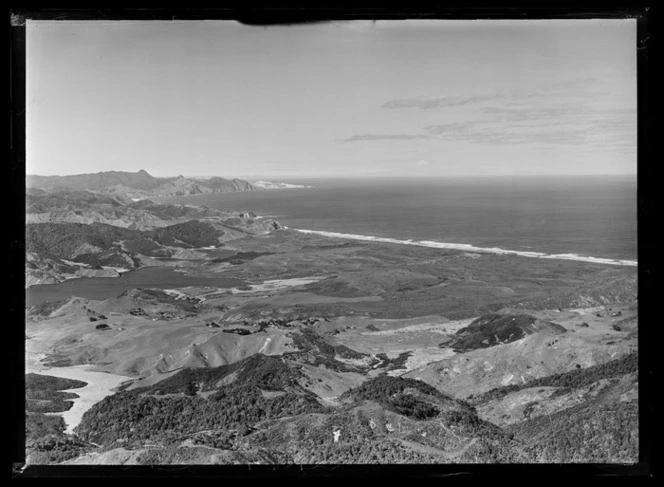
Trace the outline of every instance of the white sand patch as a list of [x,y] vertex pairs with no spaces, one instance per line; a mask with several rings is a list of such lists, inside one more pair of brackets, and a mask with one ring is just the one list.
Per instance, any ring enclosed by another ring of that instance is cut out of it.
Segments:
[[130,271],[131,269],[121,267],[107,266],[102,266],[101,265],[102,269],[109,270],[113,270],[119,273],[125,273]]
[[574,308],[566,310],[567,311],[580,314],[584,314],[595,313],[603,310],[605,308],[601,306],[596,306],[598,307],[578,308]]
[[345,364],[364,367],[369,366],[372,360],[372,356],[368,356],[361,358],[357,359],[349,358],[345,358],[338,355],[335,355],[334,359]]
[[401,333],[430,332],[444,334],[449,334],[454,333],[458,330],[467,326],[477,318],[472,318],[470,319],[451,321],[440,323],[427,323],[412,325],[396,329],[370,332],[362,332],[361,335],[382,336],[387,336]]
[[164,289],[163,292],[170,295],[175,297],[176,300],[188,298],[188,295],[176,289]]
[[260,180],[253,183],[254,186],[263,189],[296,189],[311,188],[311,186],[302,185],[282,182],[272,182],[270,181]]
[[59,413],[54,413],[62,416],[66,424],[66,433],[72,434],[73,430],[81,421],[83,414],[99,401],[114,393],[113,389],[131,378],[129,377],[91,370],[95,366],[85,365],[78,365],[67,367],[46,368],[37,364],[43,354],[39,356],[26,357],[26,373],[33,373],[83,381],[87,383],[85,387],[65,390],[65,392],[72,392],[80,397],[73,399],[73,405],[70,410]]
[[272,338],[268,337],[263,345],[258,352],[258,353],[262,353],[267,347],[271,341],[271,339]]
[[77,262],[72,261],[64,259],[59,259],[63,262],[69,265],[81,267],[85,268],[89,268],[89,264],[88,264]]
[[251,284],[249,285],[251,289],[247,290],[241,290],[237,288],[231,288],[230,290],[232,294],[243,294],[259,292],[279,290],[285,288],[305,285],[317,282],[326,278],[328,276],[317,276],[313,277],[297,278],[287,279],[269,280],[259,284]]
[[448,359],[456,354],[452,349],[446,348],[432,347],[430,348],[414,350],[412,354],[408,358],[405,364],[404,363],[405,368],[389,371],[387,374],[394,377],[400,376],[407,373],[424,366],[430,363]]
[[46,368],[39,363],[48,356],[46,353],[39,353],[31,352],[26,350],[25,357],[25,373],[40,373],[41,369],[42,370]]
[[197,286],[191,286],[177,289],[163,289],[163,292],[175,297],[177,299],[184,299],[189,297],[193,297],[199,299],[201,303],[206,300],[208,295],[216,294],[225,292],[226,288],[220,288],[207,286],[203,287]]
[[628,260],[601,258],[589,256],[582,256],[573,253],[555,254],[548,254],[540,252],[530,251],[521,251],[506,249],[495,247],[476,247],[470,244],[451,243],[431,241],[427,240],[415,241],[411,239],[405,240],[373,236],[301,229],[292,229],[305,234],[312,234],[335,238],[375,242],[390,243],[404,245],[411,245],[448,250],[457,250],[466,251],[470,253],[486,253],[502,255],[516,255],[533,258],[550,259],[558,259],[603,264],[629,266],[638,266],[637,260]]

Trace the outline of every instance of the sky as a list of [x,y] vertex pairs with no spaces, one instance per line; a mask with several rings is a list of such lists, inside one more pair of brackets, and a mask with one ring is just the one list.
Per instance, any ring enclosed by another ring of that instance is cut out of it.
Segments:
[[231,21],[27,21],[26,168],[27,174],[59,175],[144,169],[154,176],[303,178],[310,177],[413,177],[502,175],[636,174],[636,20],[439,20],[357,21],[275,27],[247,26]]

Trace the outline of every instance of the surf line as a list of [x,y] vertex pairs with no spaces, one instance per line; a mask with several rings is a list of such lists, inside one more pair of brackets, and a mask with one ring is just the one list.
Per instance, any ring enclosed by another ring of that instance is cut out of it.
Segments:
[[548,259],[556,259],[587,262],[601,264],[629,266],[637,266],[638,262],[634,260],[623,260],[581,256],[572,253],[558,254],[548,254],[540,252],[511,250],[494,247],[476,247],[470,244],[447,243],[425,240],[420,241],[408,240],[401,240],[392,238],[324,231],[320,231],[303,229],[293,229],[291,229],[306,234],[314,234],[328,237],[355,240],[420,246],[424,247],[482,253],[489,253],[502,255],[509,254],[522,256],[526,257]]

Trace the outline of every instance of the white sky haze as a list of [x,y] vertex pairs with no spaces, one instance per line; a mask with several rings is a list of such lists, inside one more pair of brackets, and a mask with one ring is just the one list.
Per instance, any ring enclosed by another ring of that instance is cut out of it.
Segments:
[[635,174],[636,166],[636,20],[403,21],[358,21],[300,26],[257,27],[226,21],[147,22],[31,21],[27,22],[27,173],[47,175],[145,169],[154,176],[220,176],[224,177],[415,176],[531,174]]

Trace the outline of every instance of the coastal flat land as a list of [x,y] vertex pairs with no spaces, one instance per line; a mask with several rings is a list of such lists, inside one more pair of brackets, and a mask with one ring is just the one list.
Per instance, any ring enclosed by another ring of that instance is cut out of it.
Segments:
[[[102,382],[91,397],[81,388],[71,410],[63,414],[67,430],[106,444],[107,454],[84,448],[69,462],[115,463],[126,456],[144,464],[157,448],[182,459],[182,451],[158,440],[153,447],[141,440],[123,454],[124,444],[89,436],[90,418],[83,413],[96,410],[115,394],[138,394],[172,380],[185,370],[205,370],[245,363],[255,357],[274,357],[296,372],[295,387],[329,408],[345,408],[343,397],[368,382],[385,377],[427,384],[457,400],[468,400],[504,387],[519,387],[552,375],[585,370],[626,357],[636,351],[637,336],[636,269],[628,267],[476,253],[372,242],[358,242],[282,230],[268,234],[235,239],[224,246],[225,257],[238,256],[237,260],[220,262],[196,255],[188,259],[172,257],[165,262],[186,278],[186,286],[173,285],[163,289],[140,288],[98,299],[74,297],[27,308],[26,351],[29,357],[39,357],[40,373],[85,380],[81,373],[105,373],[113,383]],[[534,420],[533,411],[549,414],[590,401],[575,390],[560,400],[549,387],[528,395],[526,390],[479,405],[479,418],[507,427]],[[565,333],[541,331],[461,353],[446,345],[481,316],[493,313],[514,316],[525,315],[561,326]],[[467,459],[477,454],[473,436],[456,449],[436,453],[425,443],[415,442],[400,435],[400,447],[430,459]],[[212,461],[238,463],[237,451],[254,458],[256,446],[236,447],[225,457],[217,450],[186,450],[198,462]],[[215,279],[241,283],[233,288],[210,285]],[[287,388],[267,395],[276,398],[289,393]],[[395,435],[386,429],[384,440]]]
[[[637,272],[636,267],[354,240],[293,231],[245,213],[231,214],[187,207],[187,214],[204,218],[167,225],[178,207],[146,204],[162,220],[157,231],[148,226],[138,230],[95,224],[47,223],[54,233],[34,233],[29,271],[35,282],[56,282],[26,290],[26,361],[59,398],[51,400],[28,388],[32,403],[27,412],[28,454],[30,463],[400,463],[554,461],[629,461],[636,458],[636,364],[638,332]],[[590,425],[579,445],[596,445],[563,455],[567,439],[557,433],[573,431],[578,420]],[[121,261],[132,267],[117,277],[98,266]],[[625,426],[630,435],[607,442],[607,429],[615,431]],[[124,226],[140,221],[139,215],[124,208]],[[58,382],[66,378],[86,384],[70,390]],[[109,202],[95,202],[90,215]]]
[[[129,312],[140,305],[140,297],[127,296],[96,300],[79,299],[68,303],[67,308],[36,322],[29,319],[26,330],[30,349],[42,341],[46,344],[32,352],[68,356],[76,350],[76,357],[87,357],[108,368],[133,370],[126,360],[112,358],[123,353],[121,342],[126,341],[133,363],[157,356],[156,352],[185,349],[189,345],[206,342],[221,334],[221,329],[205,327],[205,323],[213,321],[221,326],[231,327],[275,319],[286,324],[321,316],[313,328],[325,334],[335,333],[336,340],[360,348],[375,349],[414,350],[443,341],[474,318],[490,312],[529,312],[566,325],[583,318],[594,326],[588,329],[607,328],[618,319],[605,312],[601,319],[592,314],[558,310],[620,302],[628,302],[636,286],[636,271],[631,268],[565,261],[546,261],[516,256],[500,256],[385,244],[355,243],[286,231],[270,235],[236,240],[227,250],[263,254],[237,265],[220,265],[205,259],[195,260],[196,265],[179,269],[190,283],[199,278],[202,285],[165,290],[172,300],[157,304],[162,315],[172,309],[180,319],[164,321],[159,315],[133,316]],[[99,332],[89,320],[90,313],[106,315],[111,330]],[[246,284],[235,288],[218,288],[207,284],[213,277]],[[188,315],[177,307],[188,298],[201,303]],[[241,336],[225,334],[224,341]],[[74,358],[73,363],[81,363],[82,358]],[[77,339],[68,345],[69,336]]]
[[97,23],[93,26],[42,20],[27,24],[30,118],[29,170],[25,180],[25,376],[25,457],[12,460],[15,476],[40,476],[38,465],[143,465],[157,472],[165,465],[254,465],[312,466],[390,464],[477,464],[598,464],[603,473],[622,473],[630,465],[643,474],[648,421],[641,421],[640,380],[650,371],[638,369],[645,356],[639,348],[640,270],[637,226],[652,205],[639,189],[636,174],[636,36],[633,20],[541,23],[509,22],[371,21],[269,29],[235,23]]

